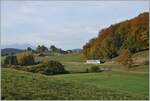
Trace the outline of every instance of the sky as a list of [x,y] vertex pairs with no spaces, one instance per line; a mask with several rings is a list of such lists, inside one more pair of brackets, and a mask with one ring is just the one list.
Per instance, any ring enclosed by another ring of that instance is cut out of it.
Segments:
[[1,45],[5,47],[13,45],[15,48],[21,48],[18,46],[28,45],[35,46],[40,45],[44,45],[48,47],[51,45],[55,45],[55,46],[66,50],[69,49],[82,48],[83,45],[90,39],[97,36],[99,31],[104,28],[108,27],[112,24],[118,23],[118,22],[133,18],[133,17],[137,16],[141,13],[149,10],[148,0],[139,1],[1,1]]

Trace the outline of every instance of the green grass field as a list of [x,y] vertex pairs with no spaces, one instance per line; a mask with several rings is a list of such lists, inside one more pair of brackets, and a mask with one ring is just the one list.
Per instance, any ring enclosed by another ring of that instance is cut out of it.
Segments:
[[36,61],[40,61],[48,59],[49,60],[56,60],[62,62],[84,62],[86,60],[82,55],[82,54],[77,53],[73,53],[71,54],[59,54],[53,55],[42,57],[40,57],[36,58]]
[[2,99],[13,99],[17,100],[24,99],[35,99],[33,100],[42,99],[93,99],[148,99],[148,74],[135,74],[115,72],[105,73],[106,72],[100,73],[89,73],[71,74],[61,75],[51,76],[47,76],[39,74],[35,74],[17,70],[7,68],[3,68],[2,71]]
[[[65,69],[72,73],[79,73],[86,72],[87,67],[88,69],[92,66],[94,66],[94,64],[86,64],[86,59],[81,55],[83,54],[76,53],[75,54],[71,54],[59,55],[54,55],[42,57],[38,57],[34,58],[37,60],[35,61],[51,60],[56,60],[62,63],[65,67]],[[107,63],[97,65],[100,67],[106,68],[105,67],[107,68],[108,67],[118,71],[119,70],[124,71],[124,68],[126,68],[122,65],[111,63],[105,62]],[[132,68],[131,71],[134,70],[132,71],[147,72],[149,71],[149,66],[147,65],[143,65],[139,66],[135,67],[137,68]],[[143,51],[145,52],[140,52],[132,56],[135,57],[142,58],[142,59],[146,57],[147,61],[148,59],[148,51]]]
[[[59,99],[57,100],[64,99],[68,99],[66,100],[73,99],[79,100],[82,99],[87,99],[85,100],[92,99],[102,99],[100,100],[107,99],[112,99],[116,100],[121,99],[141,99],[145,100],[149,98],[149,65],[144,64],[133,68],[130,70],[126,70],[124,69],[125,67],[121,65],[117,64],[113,64],[108,62],[103,64],[98,65],[101,67],[111,67],[113,71],[108,71],[97,73],[85,73],[86,69],[90,67],[94,65],[90,64],[85,64],[85,59],[79,54],[69,54],[65,55],[56,55],[52,56],[40,57],[36,58],[37,61],[50,60],[55,60],[60,61],[71,74],[67,74],[50,76],[22,71],[17,70],[9,68],[2,68],[2,83],[1,81],[2,89],[2,99],[15,99],[13,100],[20,99],[32,99],[36,100],[39,99],[43,100],[50,99]],[[147,52],[140,53],[136,54],[133,56],[139,58],[143,58],[146,56]]]

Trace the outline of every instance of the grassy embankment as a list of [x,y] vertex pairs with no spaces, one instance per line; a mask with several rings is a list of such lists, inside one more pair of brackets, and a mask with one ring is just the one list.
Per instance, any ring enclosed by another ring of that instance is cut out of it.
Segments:
[[112,72],[108,73],[102,72],[104,73],[88,73],[82,74],[84,73],[78,74],[68,74],[64,75],[48,76],[21,71],[7,68],[3,69],[2,70],[2,98],[5,99],[148,99],[148,74],[128,73]]
[[[88,73],[68,74],[51,76],[47,76],[39,74],[30,73],[13,69],[7,68],[3,68],[2,71],[2,99],[148,99],[149,87],[149,80],[148,65],[140,65],[129,71],[122,69],[121,65],[114,64],[110,63],[107,62],[107,63],[99,65],[101,67],[107,67],[109,66],[113,68],[112,71],[107,72],[95,73]],[[79,54],[70,54],[66,55],[48,56],[43,58],[44,59],[58,60],[58,61],[62,62],[65,66],[65,68],[71,72],[84,72],[86,68],[90,68],[92,66],[88,64],[85,64],[85,59]],[[144,58],[148,57],[148,52],[144,52],[135,54],[133,57],[140,58]]]

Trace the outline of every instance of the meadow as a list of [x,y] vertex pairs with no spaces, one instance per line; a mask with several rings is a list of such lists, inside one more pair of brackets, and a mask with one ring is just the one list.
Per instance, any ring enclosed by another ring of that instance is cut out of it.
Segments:
[[[78,53],[74,53],[72,54],[56,54],[43,57],[36,57],[35,60],[37,61],[52,60],[56,60],[62,63],[65,67],[65,69],[72,73],[85,73],[88,68],[89,70],[91,66],[95,66],[95,64],[86,64],[86,60],[83,55],[84,54]],[[142,72],[149,72],[149,65],[145,64],[147,65],[141,64],[143,65],[138,65],[134,68],[131,68],[130,71],[126,70],[126,67],[125,66],[114,62],[114,63],[110,61],[100,64],[98,64],[99,67],[106,68],[110,68],[114,71],[124,71],[122,72],[126,71],[131,72],[129,71],[139,72],[137,71]],[[133,55],[133,58],[135,58],[139,60],[145,60],[143,61],[147,60],[148,62],[149,58],[149,51],[141,51],[143,52],[139,52]]]
[[54,0],[35,0],[28,2],[24,0],[16,0],[13,2],[10,0],[1,0],[2,14],[2,33],[1,56],[1,100],[150,100],[149,95],[149,13],[148,0],[132,0],[132,2],[118,0],[107,2],[104,0],[81,0],[74,1],[66,0],[57,0],[61,2],[54,2]]
[[[64,74],[49,76],[44,75],[36,73],[32,73],[19,70],[17,70],[10,68],[2,68],[2,99],[13,100],[33,99],[35,100],[42,99],[46,100],[47,99],[62,99],[67,100],[74,99],[79,100],[90,99],[94,100],[95,99],[102,99],[100,100],[107,99],[112,99],[114,100],[119,99],[123,100],[124,99],[140,99],[144,100],[149,99],[149,75],[148,71],[149,69],[149,65],[143,65],[137,66],[137,67],[130,70],[125,70],[123,66],[118,64],[110,63],[112,62],[107,62],[103,64],[97,65],[100,67],[111,67],[112,69],[111,71],[107,71],[96,73],[86,73],[86,69],[94,65],[92,64],[85,64],[85,59],[79,54],[67,54],[65,55],[55,55],[43,57],[39,57],[38,56],[37,61],[48,60],[57,60],[61,62],[70,73],[71,74]],[[145,55],[140,55],[143,54],[147,54],[147,52],[143,52],[139,55],[135,54],[136,57],[142,57],[149,56]]]
[[116,72],[104,73],[88,73],[82,74],[84,73],[76,74],[71,74],[52,76],[47,76],[39,74],[35,74],[27,72],[15,70],[13,69],[2,69],[2,99],[8,99],[6,100],[16,99],[14,100],[33,99],[35,100],[40,99],[68,99],[119,99],[148,99],[148,74],[139,74],[133,73],[135,74],[125,73]]

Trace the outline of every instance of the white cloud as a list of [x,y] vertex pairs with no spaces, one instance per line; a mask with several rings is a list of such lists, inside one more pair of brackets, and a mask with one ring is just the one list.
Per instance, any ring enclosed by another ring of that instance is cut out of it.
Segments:
[[87,1],[86,2],[82,1],[7,1],[3,1],[1,5],[2,5],[1,16],[2,40],[2,44],[23,43],[29,43],[34,45],[39,44],[55,44],[63,48],[73,48],[73,47],[77,48],[82,47],[83,44],[91,38],[97,36],[98,33],[101,28],[104,28],[111,24],[113,24],[133,17],[138,15],[141,12],[148,10],[148,2],[137,1],[133,2],[129,1]]

